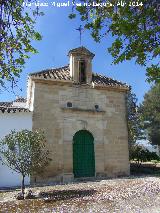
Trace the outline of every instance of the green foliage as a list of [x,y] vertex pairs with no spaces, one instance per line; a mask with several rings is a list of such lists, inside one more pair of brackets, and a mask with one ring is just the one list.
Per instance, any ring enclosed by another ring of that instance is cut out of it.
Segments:
[[145,137],[154,145],[160,145],[160,84],[156,84],[145,94],[144,99],[140,107],[141,118],[143,122],[143,128],[145,133]]
[[[22,174],[23,181],[22,185],[24,185],[24,177],[27,175],[32,175],[37,173],[41,173],[48,164],[50,160],[49,156],[49,152],[46,147],[46,144],[44,134],[40,131],[35,131],[23,130],[19,132],[17,132],[13,131],[0,141],[0,154],[2,157],[2,162],[10,168],[18,173]],[[24,191],[24,186],[22,186],[22,194]]]
[[158,155],[154,152],[151,152],[143,147],[144,146],[139,145],[135,144],[137,145],[132,146],[130,152],[130,160],[132,160],[136,161],[139,166],[142,162],[145,162],[153,160],[159,161],[160,159]]
[[[17,79],[19,78],[23,68],[26,61],[30,56],[30,53],[37,53],[37,51],[31,44],[32,40],[41,40],[42,38],[39,33],[35,31],[34,27],[36,18],[42,14],[37,7],[33,12],[29,7],[25,7],[23,4],[23,0],[0,0],[0,16],[1,20],[0,27],[0,89],[5,86],[5,82],[7,81],[11,82],[12,88],[16,85]],[[30,4],[36,1],[34,0],[30,0]]]
[[49,151],[45,149],[45,140],[44,136],[41,131],[37,131],[33,132],[28,130],[23,130],[19,132],[17,132],[13,131],[2,140],[0,142],[0,153],[2,154],[4,161],[2,162],[8,166],[15,171],[24,175],[29,175],[33,173],[33,172],[37,172],[47,164],[49,159],[48,157]]
[[[153,59],[157,59],[160,55],[160,39],[159,4],[159,0],[145,0],[137,1],[133,2],[128,0],[124,1],[112,0],[108,1],[98,0],[93,1],[91,0],[81,0],[82,6],[75,7],[76,11],[73,10],[72,14],[72,18],[75,17],[76,13],[79,13],[82,21],[85,23],[85,28],[90,30],[93,38],[96,42],[100,42],[102,38],[110,34],[115,39],[111,47],[108,48],[109,53],[113,56],[113,63],[117,64],[126,60],[135,59],[136,63],[145,67],[146,67],[146,72],[147,80],[150,81],[160,82],[160,62],[154,64]],[[124,2],[126,2],[126,5],[120,5]],[[150,67],[149,62],[153,63]],[[137,4],[134,6],[134,2]],[[89,6],[83,6],[87,4]],[[77,1],[73,1],[76,3]]]
[[131,92],[131,89],[127,94],[126,98],[127,102],[127,113],[128,129],[128,136],[129,148],[133,145],[135,144],[137,139],[140,138],[141,134],[140,119],[139,113],[137,109],[138,109],[137,104],[137,100],[136,95]]
[[160,83],[160,70],[159,63],[158,63],[154,65],[152,63],[151,67],[148,67],[147,70],[148,81],[151,82],[155,80],[156,78],[156,82]]

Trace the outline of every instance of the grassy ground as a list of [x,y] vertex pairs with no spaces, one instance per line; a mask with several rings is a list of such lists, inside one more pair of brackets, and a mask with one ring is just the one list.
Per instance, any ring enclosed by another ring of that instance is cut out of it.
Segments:
[[146,162],[144,162],[139,165],[136,162],[132,161],[130,165],[131,174],[134,175],[151,175],[160,176],[160,163]]
[[[156,213],[160,212],[160,177],[132,177],[128,178],[124,178],[105,180],[88,182],[84,183],[77,183],[62,185],[51,186],[47,186],[32,188],[33,192],[38,194],[40,191],[43,197],[36,199],[19,201],[14,198],[16,191],[6,192],[0,192],[0,212],[6,213],[10,212],[27,213],[35,213],[48,212],[46,213],[57,212],[71,213],[82,212],[87,213],[91,212],[118,213],[130,213],[134,212],[139,213],[143,212],[147,213],[152,212]],[[44,198],[49,197],[49,199],[47,202]]]

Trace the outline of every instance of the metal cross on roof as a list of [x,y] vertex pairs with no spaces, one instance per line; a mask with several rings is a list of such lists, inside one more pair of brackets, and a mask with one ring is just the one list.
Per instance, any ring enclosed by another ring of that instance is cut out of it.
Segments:
[[83,33],[84,27],[83,29],[81,24],[80,27],[75,30],[78,30],[80,33],[80,44],[81,46],[82,35],[82,31]]

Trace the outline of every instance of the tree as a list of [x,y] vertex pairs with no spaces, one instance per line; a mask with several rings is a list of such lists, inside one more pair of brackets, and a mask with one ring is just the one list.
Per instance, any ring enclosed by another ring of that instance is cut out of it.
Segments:
[[158,155],[154,152],[151,152],[144,147],[140,145],[136,144],[133,146],[132,147],[130,151],[130,160],[132,160],[136,161],[136,162],[139,168],[141,164],[143,162],[152,161],[150,160],[155,160],[159,161],[160,159]]
[[160,147],[160,84],[156,84],[145,94],[144,99],[140,107],[141,119],[142,117],[143,124],[144,136],[154,145],[159,145]]
[[111,35],[114,39],[112,46],[108,48],[109,53],[113,56],[113,63],[117,64],[126,60],[136,59],[135,60],[136,63],[145,67],[146,69],[147,80],[150,81],[160,82],[160,61],[157,61],[160,54],[160,17],[159,0],[146,0],[132,1],[128,0],[124,1],[114,0],[107,1],[101,0],[81,0],[80,4],[75,0],[74,8],[72,12],[69,16],[71,18],[75,18],[77,13],[80,14],[81,19],[85,24],[85,28],[91,30],[91,35],[96,42],[100,42],[102,38]]
[[24,198],[24,188],[25,190],[24,180],[25,176],[30,175],[41,172],[49,163],[50,159],[48,156],[49,155],[49,151],[47,150],[46,145],[44,134],[40,131],[35,131],[23,130],[19,132],[17,132],[13,131],[0,141],[0,153],[2,156],[2,162],[10,168],[16,172],[21,174],[22,176],[22,183],[21,188],[23,196]]
[[127,100],[127,114],[128,130],[128,134],[129,150],[130,150],[132,146],[136,143],[136,141],[141,135],[140,118],[138,110],[137,101],[136,95],[135,94],[131,92],[131,89],[127,94],[126,98]]
[[[6,80],[11,82],[12,88],[16,85],[18,77],[20,77],[20,73],[21,73],[24,66],[26,59],[30,58],[30,53],[37,53],[37,51],[32,45],[32,40],[41,40],[42,38],[40,34],[34,29],[35,22],[37,17],[44,14],[38,10],[37,6],[35,10],[31,10],[30,7],[25,7],[23,0],[0,0],[0,89],[5,86]],[[37,1],[36,0],[31,0],[27,2],[33,3]]]

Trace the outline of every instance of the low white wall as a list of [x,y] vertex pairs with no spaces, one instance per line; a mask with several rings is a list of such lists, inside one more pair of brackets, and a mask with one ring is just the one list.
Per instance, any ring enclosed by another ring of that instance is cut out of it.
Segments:
[[[31,130],[32,128],[32,113],[30,112],[21,112],[11,113],[13,112],[7,113],[8,112],[2,113],[0,110],[0,140],[12,130],[21,131],[19,130],[26,129]],[[0,187],[4,187],[17,186],[21,185],[21,178],[20,174],[17,173],[12,171],[12,170],[7,167],[0,162]],[[30,179],[31,178],[27,177],[25,179],[25,184],[29,184],[30,183]]]

